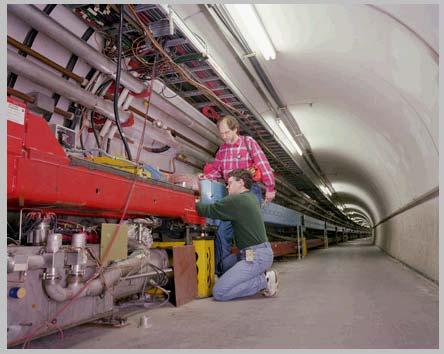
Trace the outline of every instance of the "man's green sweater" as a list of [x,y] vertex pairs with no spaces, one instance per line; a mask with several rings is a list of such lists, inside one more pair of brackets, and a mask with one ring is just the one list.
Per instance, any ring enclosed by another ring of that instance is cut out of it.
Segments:
[[266,242],[268,242],[264,224],[257,199],[251,192],[244,192],[236,195],[229,195],[218,201],[213,204],[203,204],[200,202],[196,203],[196,208],[199,215],[214,219],[228,220],[232,222],[234,237],[236,246],[241,249]]

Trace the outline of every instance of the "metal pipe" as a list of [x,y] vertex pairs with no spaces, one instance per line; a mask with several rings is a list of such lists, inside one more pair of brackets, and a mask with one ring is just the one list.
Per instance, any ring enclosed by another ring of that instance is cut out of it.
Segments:
[[46,261],[44,256],[38,255],[31,255],[29,256],[28,257],[28,269],[37,269],[44,268],[46,265]]
[[[72,101],[78,102],[88,108],[113,120],[115,119],[113,109],[113,103],[83,90],[75,84],[66,80],[28,60],[8,49],[8,70],[12,71],[17,74],[21,74],[36,83],[51,89]],[[189,145],[184,142],[180,142],[172,136],[170,132],[164,129],[160,129],[153,125],[150,128],[150,138],[168,146],[173,147],[184,153],[192,156],[200,160],[205,161],[212,159],[212,156],[201,151]],[[124,122],[128,120],[130,113],[121,110],[120,116]]]
[[[7,94],[13,96],[17,97],[21,99],[26,102],[33,103],[35,102],[35,98],[31,96],[25,94],[12,88],[7,87]],[[54,107],[53,113],[59,114],[60,115],[69,120],[73,119],[74,114],[60,109],[56,107]]]
[[[94,68],[110,75],[115,79],[116,71],[116,64],[101,54],[101,53],[71,32],[52,18],[41,11],[35,5],[19,4],[8,4],[8,11],[18,17],[38,31],[44,33],[49,37],[64,47],[70,50],[71,52],[84,60]],[[133,92],[140,93],[146,89],[146,86],[139,80],[122,69],[121,76],[121,84]]]
[[[191,106],[188,102],[158,81],[156,79],[154,82],[152,95],[150,103],[155,106],[159,107],[181,123],[200,133],[203,129],[205,137],[215,144],[220,145],[224,141],[220,138],[218,129],[215,123]],[[171,98],[166,99],[162,94],[162,93],[166,95]]]
[[195,168],[199,170],[202,170],[203,166],[198,165],[191,162],[187,160],[185,156],[179,154],[179,155],[175,157],[175,160],[179,161],[187,165]]
[[[169,130],[158,129],[165,134],[165,136],[169,137],[170,141],[161,141],[152,136],[150,137],[171,147],[175,148],[181,153],[189,155],[201,161],[207,161],[212,160],[213,156],[203,151],[197,149],[186,141],[185,141],[178,137],[174,138]],[[135,144],[134,140],[127,138],[129,144]],[[116,133],[113,138],[121,139],[120,135]],[[154,129],[154,124],[150,129]],[[150,135],[152,135],[151,132],[150,130]]]
[[67,76],[80,84],[86,83],[86,79],[77,75],[44,56],[28,47],[9,36],[7,38],[7,43],[24,52],[37,59],[41,62],[51,67]]
[[439,186],[437,186],[432,189],[418,197],[414,199],[410,202],[399,208],[393,212],[389,215],[380,220],[377,224],[373,226],[373,229],[397,215],[398,215],[429,200],[433,198],[435,198],[439,196]]
[[[36,83],[51,89],[72,101],[78,102],[88,108],[113,120],[115,119],[113,109],[113,103],[104,99],[87,92],[73,83],[66,80],[26,59],[10,50],[8,50],[8,70],[12,71],[17,74],[21,74]],[[150,137],[155,140],[167,145],[178,148],[179,144],[170,133],[163,129],[159,129],[154,126],[150,130]],[[130,113],[121,110],[120,115],[123,121],[128,120]]]
[[[26,270],[33,269],[38,269],[45,268],[46,266],[46,260],[44,256],[42,255],[28,255],[26,259],[27,263],[26,268]],[[7,273],[12,273],[14,269],[15,263],[14,257],[12,256],[8,256],[7,261]]]
[[[210,139],[206,139],[209,137],[208,131],[197,126],[194,128],[187,127],[186,125],[182,124],[182,121],[178,120],[171,116],[167,114],[157,107],[151,104],[149,108],[149,117],[141,110],[141,108],[135,105],[128,107],[128,110],[138,115],[151,121],[158,120],[163,123],[165,123],[167,127],[173,129],[176,136],[184,138],[184,134],[193,141],[196,146],[201,149],[206,151],[212,155],[212,152],[207,151],[210,149],[216,150],[217,145],[212,143]],[[109,97],[108,95],[105,95],[105,99]]]
[[178,137],[176,137],[176,141],[181,145],[180,149],[179,149],[181,153],[192,156],[202,161],[209,161],[213,159],[213,156],[203,151],[196,150],[193,146],[183,139]]
[[[91,281],[78,297],[91,296],[99,296],[105,289],[112,287],[120,280],[135,268],[143,269],[145,267],[150,265],[154,260],[142,253],[134,252],[126,260],[118,262],[113,265],[104,272],[102,276]],[[66,288],[62,286],[59,280],[51,279],[46,279],[43,284],[47,295],[53,300],[57,302],[63,302],[72,299],[85,284],[81,282],[76,282],[69,284]],[[162,264],[158,264],[159,267],[162,268]]]
[[[314,201],[306,198],[303,196],[301,196],[301,192],[297,190],[297,189],[290,185],[284,180],[281,178],[277,176],[275,176],[275,181],[295,194],[299,197],[303,198],[304,201],[307,202],[318,209],[319,210],[324,213],[327,213],[327,210],[320,206]],[[309,211],[315,213],[315,214],[325,218],[327,218],[318,213],[309,209],[308,207],[304,206],[301,204],[297,203],[300,206]],[[337,223],[340,221],[335,221],[333,222]],[[332,221],[334,220],[332,219],[328,219]],[[293,201],[293,203],[296,203],[296,202]],[[341,223],[343,224],[342,220]],[[281,196],[283,196],[282,193]],[[338,220],[340,220],[339,217]]]
[[331,221],[336,224],[342,225],[339,221],[335,221],[335,220],[331,218],[321,214],[315,211],[311,210],[307,207],[285,196],[281,193],[277,193],[277,196],[287,202],[300,207],[307,210],[309,212],[316,215],[322,219],[322,220],[326,219]]
[[[12,51],[8,50],[7,62],[8,70],[13,71],[14,73],[23,75],[32,81],[45,87],[49,88],[68,99],[72,101],[78,102],[90,109],[91,109],[114,120],[113,107],[112,103],[85,91],[72,82],[67,81],[46,69],[43,68]],[[122,112],[123,120],[127,120],[130,114],[126,112]]]
[[[135,279],[139,278],[144,277],[155,275],[159,274],[157,273],[159,272],[151,272],[139,274],[137,274],[135,275],[129,276],[122,278],[122,280],[126,280]],[[164,271],[162,272],[168,273],[173,271],[173,269],[171,268],[167,268],[162,270]]]
[[[166,113],[160,108],[152,104],[150,105],[149,112],[150,116],[154,117],[158,120],[164,123],[169,128],[174,129],[175,132],[181,135],[185,135],[196,143],[200,145],[204,148],[208,150],[216,150],[220,142],[216,139],[213,139],[213,134],[206,129],[199,125],[187,125],[185,120],[177,118],[179,116],[172,116]],[[130,109],[135,107],[133,105]]]

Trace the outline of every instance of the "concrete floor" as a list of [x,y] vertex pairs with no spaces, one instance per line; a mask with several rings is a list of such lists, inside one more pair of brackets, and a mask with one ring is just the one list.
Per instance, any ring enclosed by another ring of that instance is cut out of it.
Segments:
[[119,329],[86,325],[64,331],[63,342],[55,335],[32,341],[32,348],[238,348],[438,348],[439,342],[438,325],[438,286],[383,253],[368,240],[355,240],[341,245],[310,252],[306,258],[299,262],[296,257],[288,257],[275,263],[274,267],[280,271],[280,292],[277,298],[265,298],[261,296],[223,303],[214,301],[210,298],[195,300],[177,309],[169,304],[165,307],[146,310],[145,314],[150,316],[151,328],[137,328],[141,313],[130,317],[128,326]]

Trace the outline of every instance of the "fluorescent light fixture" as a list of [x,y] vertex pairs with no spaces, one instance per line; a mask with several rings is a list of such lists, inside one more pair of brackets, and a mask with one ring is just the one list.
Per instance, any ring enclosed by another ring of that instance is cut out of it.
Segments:
[[279,142],[283,147],[288,149],[290,153],[294,155],[297,153],[300,155],[304,154],[298,145],[292,137],[290,133],[282,122],[281,120],[275,118],[271,114],[265,113],[263,117],[277,138]]
[[323,185],[321,185],[320,187],[321,191],[325,194],[323,195],[329,196],[333,195],[332,194],[329,188]]
[[253,4],[225,4],[225,6],[232,15],[237,18],[237,21],[242,23],[244,30],[248,31],[248,33],[254,42],[254,46],[260,49],[262,54],[266,60],[275,59],[276,57],[276,52],[270,39],[259,17]]
[[286,127],[282,120],[278,120],[278,124],[281,129],[287,138],[290,142],[291,146],[292,144],[293,146],[300,156],[302,156],[303,153],[301,149],[294,139],[289,131]]
[[176,26],[183,34],[195,47],[198,51],[204,55],[208,55],[206,45],[202,41],[197,38],[195,34],[187,25],[176,13],[172,8],[171,4],[159,4],[168,14],[171,19]]

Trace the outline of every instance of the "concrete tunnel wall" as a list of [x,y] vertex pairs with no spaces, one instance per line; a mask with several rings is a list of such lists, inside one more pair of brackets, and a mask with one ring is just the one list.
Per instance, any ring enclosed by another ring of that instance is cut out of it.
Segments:
[[[375,244],[392,256],[416,270],[428,278],[438,283],[439,279],[439,235],[438,231],[439,217],[438,213],[439,207],[439,199],[437,196],[432,199],[388,220],[375,228]],[[385,235],[390,235],[390,237],[385,237]]]

